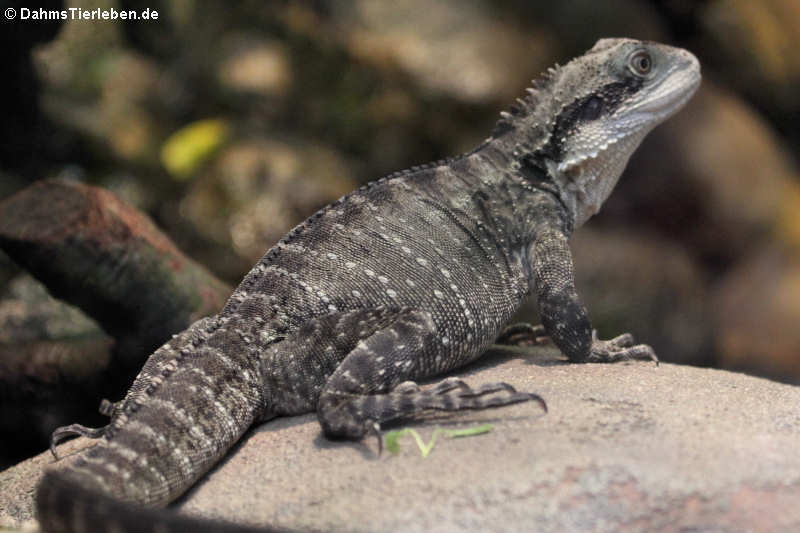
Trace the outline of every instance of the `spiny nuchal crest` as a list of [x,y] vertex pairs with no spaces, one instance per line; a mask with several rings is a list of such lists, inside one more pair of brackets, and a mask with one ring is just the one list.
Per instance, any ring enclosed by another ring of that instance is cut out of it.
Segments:
[[586,55],[563,66],[552,68],[509,113],[503,113],[490,139],[518,159],[519,171],[529,179],[546,180],[555,184],[563,201],[573,215],[575,228],[597,212],[614,187],[630,156],[648,132],[683,106],[699,86],[701,77],[698,60],[688,51],[656,43],[624,39],[601,39]]

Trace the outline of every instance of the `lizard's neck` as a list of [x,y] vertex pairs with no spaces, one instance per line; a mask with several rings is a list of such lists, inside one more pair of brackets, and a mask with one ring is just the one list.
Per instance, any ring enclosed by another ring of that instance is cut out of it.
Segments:
[[631,155],[649,130],[634,131],[627,135],[621,135],[595,151],[580,154],[574,157],[564,152],[550,134],[536,127],[528,129],[510,131],[496,138],[490,138],[476,151],[492,159],[498,167],[511,177],[519,177],[535,188],[553,194],[564,207],[570,230],[578,228],[597,213],[614,188]]
[[485,227],[499,238],[505,239],[510,251],[526,246],[534,239],[540,223],[545,221],[548,225],[560,228],[565,234],[571,234],[573,227],[573,217],[561,198],[561,191],[554,181],[547,179],[538,179],[531,170],[508,150],[489,140],[455,164],[462,166],[457,171],[462,180],[470,179],[466,188],[460,183],[457,191],[452,185],[449,191],[442,190],[442,196],[450,199],[452,205],[466,210],[483,223]]
[[491,178],[515,189],[522,195],[517,199],[513,199],[518,208],[525,208],[526,191],[530,189],[548,194],[555,198],[562,208],[566,231],[570,232],[583,223],[581,199],[588,196],[580,196],[570,177],[559,170],[555,154],[550,153],[552,145],[549,135],[543,128],[529,128],[521,130],[512,130],[488,139],[472,155],[490,160],[497,170]]

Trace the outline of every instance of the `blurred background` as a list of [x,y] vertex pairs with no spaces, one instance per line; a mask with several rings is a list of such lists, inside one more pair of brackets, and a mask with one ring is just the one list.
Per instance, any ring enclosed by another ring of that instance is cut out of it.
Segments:
[[[52,178],[109,189],[122,203],[142,212],[206,274],[223,297],[274,242],[312,212],[356,187],[393,171],[469,150],[487,137],[498,117],[543,69],[581,54],[603,36],[624,36],[660,41],[689,48],[703,64],[704,84],[685,110],[652,133],[637,152],[604,210],[572,239],[579,286],[602,337],[629,331],[654,346],[662,360],[743,371],[791,383],[800,383],[800,46],[800,3],[795,0],[616,0],[598,1],[468,0],[147,1],[41,2],[36,6],[0,0],[0,7],[157,10],[156,21],[1,20],[2,80],[0,88],[0,226],[0,292],[0,468],[43,449],[54,426],[74,422],[102,425],[95,409],[101,396],[117,399],[150,350],[189,322],[173,324],[144,343],[124,339],[125,320],[108,325],[109,312],[71,301],[93,289],[82,281],[53,282],[28,266],[24,242],[59,204],[58,188],[43,209],[19,200],[35,182]],[[103,195],[93,199],[114,214],[123,209]],[[215,296],[202,311],[194,304],[192,319],[222,302]],[[125,262],[137,263],[141,256],[125,248]],[[158,317],[159,305],[136,311]],[[532,307],[519,318],[536,320]],[[58,264],[60,255],[50,252],[49,263]]]

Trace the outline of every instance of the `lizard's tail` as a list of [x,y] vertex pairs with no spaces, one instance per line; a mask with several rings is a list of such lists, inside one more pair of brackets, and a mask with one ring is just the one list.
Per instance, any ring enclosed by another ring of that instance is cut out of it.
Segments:
[[94,533],[107,532],[130,533],[259,533],[282,532],[287,530],[271,528],[257,528],[204,519],[178,514],[168,509],[146,508],[119,501],[84,487],[80,483],[61,472],[52,471],[45,474],[38,487],[36,497],[36,509],[41,531],[45,533]]

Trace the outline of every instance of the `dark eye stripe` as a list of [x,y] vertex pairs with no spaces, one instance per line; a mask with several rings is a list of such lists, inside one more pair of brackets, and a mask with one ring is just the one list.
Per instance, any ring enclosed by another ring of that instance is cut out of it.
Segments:
[[592,96],[582,104],[580,117],[582,121],[588,121],[598,119],[603,112],[604,102],[600,97]]
[[538,151],[540,155],[557,161],[561,161],[563,145],[562,138],[568,138],[577,127],[586,122],[597,119],[602,116],[612,114],[627,97],[639,90],[644,82],[639,78],[632,76],[624,80],[604,85],[595,92],[576,100],[564,108],[556,119],[556,124],[547,144]]

